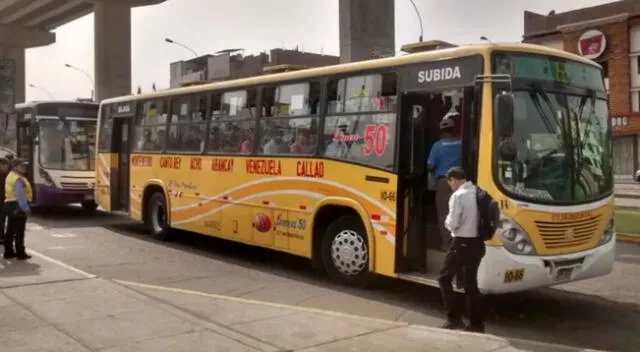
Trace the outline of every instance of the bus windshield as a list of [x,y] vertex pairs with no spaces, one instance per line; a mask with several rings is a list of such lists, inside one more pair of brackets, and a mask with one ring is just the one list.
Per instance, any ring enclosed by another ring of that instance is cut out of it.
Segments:
[[[513,78],[514,110],[515,119],[514,132],[511,138],[496,141],[496,167],[499,185],[514,197],[533,202],[570,204],[586,202],[601,198],[611,193],[613,186],[611,158],[612,147],[608,108],[602,77],[599,68],[581,63],[557,61],[553,58],[529,55],[499,55],[494,56],[495,73],[504,73],[507,69]],[[505,157],[506,145],[511,145],[510,157]]]
[[94,170],[96,120],[79,120],[69,119],[65,120],[49,119],[44,119],[39,121],[39,155],[41,167],[51,169],[73,171],[81,171]]

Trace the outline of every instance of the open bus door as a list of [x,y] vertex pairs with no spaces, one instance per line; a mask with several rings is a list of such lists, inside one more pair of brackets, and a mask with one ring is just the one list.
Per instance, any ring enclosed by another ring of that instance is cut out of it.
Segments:
[[133,135],[132,126],[135,114],[135,105],[132,103],[125,103],[114,107],[110,117],[112,120],[112,128],[110,150],[112,157],[110,184],[111,194],[111,211],[117,212],[120,211],[128,212],[129,208],[130,174],[130,155]]
[[[478,128],[477,118],[478,114],[477,103],[480,97],[476,83],[476,75],[483,71],[483,59],[479,56],[468,57],[425,63],[401,69],[400,96],[400,146],[398,154],[398,214],[396,248],[396,273],[406,279],[435,286],[446,254],[442,249],[435,195],[435,187],[429,179],[427,160],[433,144],[441,138],[439,125],[443,117],[455,110],[460,116],[456,125],[456,133],[462,141],[462,167],[466,170],[471,180],[475,182],[477,155]],[[427,79],[427,75],[434,75],[434,71],[439,74],[441,79]]]
[[[26,160],[29,163],[27,169],[27,178],[32,185],[33,185],[36,159],[34,144],[35,132],[35,128],[31,120],[19,120],[16,125],[17,130],[16,137],[17,135],[16,157]],[[33,187],[34,191],[33,190],[34,203],[38,195],[35,192],[35,184]]]

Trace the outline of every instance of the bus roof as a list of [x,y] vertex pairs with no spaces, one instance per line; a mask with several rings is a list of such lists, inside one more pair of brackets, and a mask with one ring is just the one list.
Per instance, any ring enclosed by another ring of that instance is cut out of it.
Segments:
[[38,105],[47,104],[60,104],[71,105],[69,104],[78,105],[98,105],[98,103],[94,102],[84,102],[60,100],[60,101],[51,100],[49,101],[44,100],[42,101],[33,101],[21,103],[16,104],[15,107],[17,109],[34,108],[38,106]]
[[572,53],[540,45],[521,43],[483,43],[423,52],[385,58],[312,68],[289,72],[268,74],[232,80],[216,82],[141,94],[117,97],[104,100],[100,104],[105,104],[141,100],[217,90],[225,90],[230,88],[297,80],[319,76],[323,76],[413,64],[429,61],[433,61],[468,56],[476,54],[489,54],[494,51],[517,51],[536,54],[551,55],[575,61],[601,68],[599,64]]

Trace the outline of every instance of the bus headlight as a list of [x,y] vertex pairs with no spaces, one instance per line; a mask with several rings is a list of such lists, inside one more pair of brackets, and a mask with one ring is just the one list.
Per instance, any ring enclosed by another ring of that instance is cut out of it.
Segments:
[[602,245],[608,243],[612,239],[615,232],[615,226],[614,217],[612,217],[608,225],[605,230],[604,230],[598,243],[598,245]]
[[529,237],[523,229],[511,219],[501,214],[501,221],[498,229],[496,233],[500,236],[505,249],[512,253],[520,255],[535,255],[536,253]]
[[46,185],[49,186],[54,186],[55,188],[55,184],[50,176],[43,168],[39,168],[39,173],[40,177],[44,180]]

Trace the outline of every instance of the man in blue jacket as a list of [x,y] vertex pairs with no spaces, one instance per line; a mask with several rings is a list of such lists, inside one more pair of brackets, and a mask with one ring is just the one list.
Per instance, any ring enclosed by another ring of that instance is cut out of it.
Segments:
[[452,193],[451,189],[447,182],[446,174],[452,167],[460,167],[462,163],[462,141],[456,134],[456,124],[460,117],[457,111],[453,110],[446,114],[440,123],[441,137],[432,147],[427,162],[429,170],[434,173],[437,179],[436,188],[436,206],[441,239],[441,250],[445,252],[449,249],[449,244],[451,240],[450,232],[445,225],[445,219],[449,211],[448,207],[449,199]]

